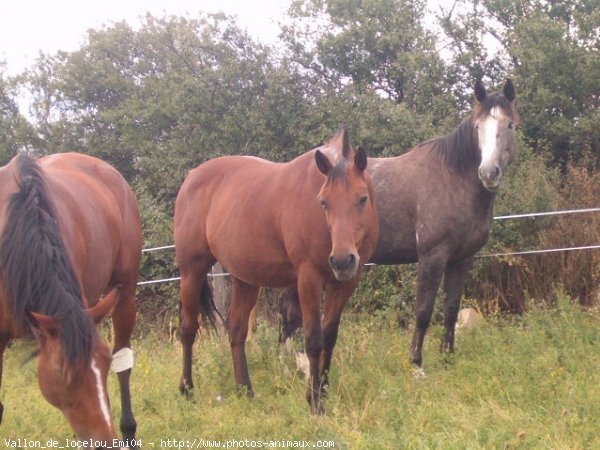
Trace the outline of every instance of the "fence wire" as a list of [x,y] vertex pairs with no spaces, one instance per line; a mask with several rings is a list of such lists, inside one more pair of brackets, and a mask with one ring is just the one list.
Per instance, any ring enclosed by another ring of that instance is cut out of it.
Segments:
[[[569,251],[591,250],[600,249],[600,244],[594,244],[585,246],[530,250],[511,252],[487,253],[477,254],[474,256],[478,258],[493,257],[518,256]],[[502,220],[551,216],[560,215],[585,213],[600,212],[600,208],[585,208],[583,209],[564,210],[543,212],[519,214],[496,216],[492,219],[496,220]],[[163,279],[143,281],[137,283],[138,286],[142,286],[167,282],[178,281],[182,277],[172,277]],[[141,253],[148,253],[161,250],[174,249],[176,245],[166,245],[152,248],[143,249]],[[212,277],[227,276],[231,274],[223,273],[213,274],[211,273],[206,275]],[[374,266],[377,264],[371,263],[366,263],[365,266]]]

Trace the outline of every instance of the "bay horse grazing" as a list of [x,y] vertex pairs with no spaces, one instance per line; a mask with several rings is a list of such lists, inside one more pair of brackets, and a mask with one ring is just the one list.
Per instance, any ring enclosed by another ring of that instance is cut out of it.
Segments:
[[[126,182],[114,168],[93,157],[72,153],[64,153],[35,160],[23,154],[18,155],[0,170],[0,359],[10,339],[34,335],[38,349],[38,377],[40,390],[49,403],[61,410],[79,439],[111,444],[117,437],[110,412],[107,388],[107,374],[112,361],[113,369],[118,373],[122,405],[121,430],[125,441],[131,442],[135,436],[136,423],[131,410],[129,383],[133,354],[130,348],[130,338],[136,315],[135,292],[141,255],[141,236],[139,211],[134,195]],[[94,325],[111,311],[114,330],[114,357]]]
[[[505,169],[515,159],[517,149],[515,131],[519,118],[515,105],[515,89],[511,80],[507,80],[501,93],[488,95],[481,81],[475,83],[474,89],[477,102],[473,112],[457,128],[447,135],[426,142],[397,157],[369,159],[369,171],[373,180],[380,225],[379,242],[370,262],[386,265],[418,262],[415,311],[416,325],[411,347],[413,363],[422,368],[422,348],[425,335],[430,323],[437,291],[443,276],[445,293],[444,308],[445,333],[442,340],[441,351],[454,352],[454,332],[464,284],[475,254],[486,244],[493,215],[493,206]],[[285,337],[291,334],[296,307],[283,305]],[[288,302],[295,298],[289,291],[283,298]]]
[[[367,171],[367,155],[361,148],[354,154],[346,128],[341,128],[328,144],[308,152],[287,163],[274,163],[253,157],[227,156],[208,161],[190,172],[184,182],[176,199],[174,227],[176,257],[181,276],[180,296],[183,355],[183,372],[180,385],[181,393],[188,393],[193,386],[191,369],[192,347],[198,328],[198,313],[211,317],[214,309],[205,276],[216,260],[230,271],[232,282],[232,299],[226,323],[231,346],[236,385],[246,389],[248,397],[253,395],[245,354],[245,343],[250,312],[255,305],[260,286],[281,287],[297,282],[311,376],[307,393],[312,412],[321,412],[320,392],[326,382],[343,307],[358,283],[363,263],[369,259],[376,245],[378,226],[371,181]],[[320,300],[323,287],[326,292],[323,326],[320,319]]]

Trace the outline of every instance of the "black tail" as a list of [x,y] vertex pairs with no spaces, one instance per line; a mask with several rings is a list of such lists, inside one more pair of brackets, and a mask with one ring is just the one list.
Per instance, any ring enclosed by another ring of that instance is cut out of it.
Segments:
[[294,332],[302,327],[302,313],[300,307],[298,292],[296,286],[294,285],[288,287],[281,291],[280,295],[278,296],[280,317],[281,319],[280,325],[279,342],[280,344],[285,343],[286,340],[292,336]]
[[224,324],[224,320],[220,313],[216,307],[210,286],[207,280],[203,284],[201,290],[199,302],[199,308],[200,314],[205,322],[209,322],[212,328],[216,329],[217,323],[217,318],[221,320]]

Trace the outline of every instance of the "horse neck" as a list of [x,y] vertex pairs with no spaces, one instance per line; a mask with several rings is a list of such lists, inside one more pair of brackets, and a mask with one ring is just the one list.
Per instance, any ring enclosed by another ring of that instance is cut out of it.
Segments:
[[479,165],[477,164],[468,168],[464,174],[458,175],[466,179],[467,183],[473,193],[472,199],[480,209],[481,211],[485,211],[485,214],[491,222],[493,215],[493,209],[496,197],[496,193],[490,191],[483,186],[478,174]]
[[449,134],[440,138],[430,141],[432,146],[440,157],[447,169],[466,182],[469,187],[469,191],[473,192],[473,199],[490,220],[491,220],[496,194],[487,190],[483,185],[479,178],[478,171],[481,159],[479,146],[473,128],[471,115],[463,120],[463,122]]
[[478,187],[477,200],[479,202],[486,212],[487,217],[490,223],[493,219],[493,210],[496,197],[496,193],[491,192],[484,188],[479,179],[477,179],[478,183]]

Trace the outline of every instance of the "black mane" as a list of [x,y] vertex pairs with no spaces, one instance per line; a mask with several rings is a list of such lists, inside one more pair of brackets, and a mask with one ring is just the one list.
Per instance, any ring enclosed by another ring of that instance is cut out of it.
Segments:
[[69,363],[79,360],[89,363],[96,334],[94,324],[84,309],[81,289],[60,234],[54,204],[48,193],[47,185],[42,171],[34,160],[22,154],[16,158],[18,191],[11,195],[6,214],[7,221],[0,239],[0,266],[3,285],[7,296],[11,315],[19,328],[26,328],[28,321],[32,320],[29,313],[34,312],[54,317],[59,321],[61,328],[60,335],[63,342],[64,355]]
[[476,132],[472,124],[472,119],[469,115],[460,125],[447,135],[431,140],[432,150],[439,154],[446,165],[460,174],[464,174],[468,170],[474,166],[479,165],[481,158],[480,151],[478,147]]

